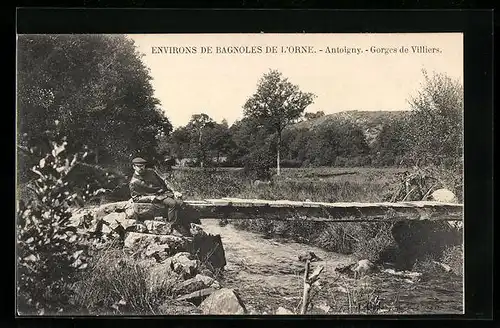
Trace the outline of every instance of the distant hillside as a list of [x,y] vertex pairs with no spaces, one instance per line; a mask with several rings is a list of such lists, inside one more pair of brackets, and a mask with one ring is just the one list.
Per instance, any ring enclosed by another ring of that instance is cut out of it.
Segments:
[[289,127],[293,129],[301,129],[305,128],[310,129],[315,129],[321,126],[325,126],[334,121],[340,119],[347,119],[358,125],[363,131],[369,146],[376,139],[382,128],[384,123],[392,119],[396,119],[401,118],[410,113],[409,111],[360,111],[355,110],[351,111],[345,111],[327,115],[315,119],[299,122]]

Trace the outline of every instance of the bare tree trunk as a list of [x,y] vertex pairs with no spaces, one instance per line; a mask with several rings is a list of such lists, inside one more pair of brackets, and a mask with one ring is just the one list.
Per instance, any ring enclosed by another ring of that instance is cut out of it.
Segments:
[[281,139],[281,131],[278,131],[278,135],[277,152],[277,174],[279,177],[280,173],[280,157]]
[[200,156],[200,167],[203,168],[204,152],[203,148],[202,147],[202,128],[200,128],[199,137]]
[[95,153],[95,164],[98,164],[99,154],[99,150],[100,149],[96,148]]
[[303,282],[303,294],[301,310],[300,314],[304,314],[306,313],[309,301],[309,294],[311,287],[311,286],[308,281],[308,277],[310,268],[310,262],[308,258],[306,261]]

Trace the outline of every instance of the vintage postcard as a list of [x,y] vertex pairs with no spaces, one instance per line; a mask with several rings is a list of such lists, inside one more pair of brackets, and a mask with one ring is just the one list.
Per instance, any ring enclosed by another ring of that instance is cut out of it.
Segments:
[[17,39],[17,298],[17,315],[306,315],[464,314],[463,169],[463,33],[346,34],[255,34],[18,34]]

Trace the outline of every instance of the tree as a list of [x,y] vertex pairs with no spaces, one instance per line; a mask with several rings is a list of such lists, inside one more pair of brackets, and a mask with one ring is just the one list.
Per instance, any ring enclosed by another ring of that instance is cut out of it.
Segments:
[[312,103],[315,96],[311,93],[305,93],[299,90],[298,86],[293,84],[283,77],[282,73],[276,70],[271,70],[263,76],[258,83],[256,93],[251,96],[246,102],[243,107],[245,116],[255,118],[271,130],[277,133],[277,156],[276,160],[277,166],[277,174],[280,175],[280,153],[282,132],[285,127],[300,118],[305,109]]
[[373,164],[385,166],[399,165],[404,158],[409,152],[408,138],[410,135],[406,127],[407,127],[406,117],[401,118],[397,118],[389,120],[385,123],[377,136],[371,149],[374,161]]
[[227,121],[223,121],[221,124],[215,123],[211,126],[207,128],[205,133],[207,146],[205,147],[211,152],[211,157],[215,157],[219,165],[220,157],[229,153],[231,149],[234,145],[229,128]]
[[444,74],[434,72],[431,76],[423,69],[424,81],[421,89],[415,97],[410,98],[409,102],[412,108],[412,112],[407,129],[410,134],[409,138],[410,146],[410,156],[416,163],[433,164],[452,164],[461,163],[463,151],[462,143],[463,139],[463,87],[461,83]]
[[[85,143],[95,154],[94,161],[99,164],[125,162],[135,155],[154,157],[157,138],[161,133],[170,133],[172,126],[159,107],[159,101],[154,98],[148,70],[141,61],[141,55],[137,52],[133,41],[122,35],[20,35],[18,39],[18,70],[17,78],[18,142],[28,147],[38,144],[44,133],[52,128],[54,121],[58,122],[60,132],[76,142],[72,145],[73,151],[81,148]],[[39,155],[44,153],[41,148]]]
[[[192,145],[197,145],[195,146],[198,161],[202,168],[206,159],[207,145],[203,137],[205,129],[215,127],[215,122],[206,114],[203,113],[192,115],[190,122],[186,125],[186,129],[191,133],[192,138]],[[198,140],[195,143],[194,140]]]

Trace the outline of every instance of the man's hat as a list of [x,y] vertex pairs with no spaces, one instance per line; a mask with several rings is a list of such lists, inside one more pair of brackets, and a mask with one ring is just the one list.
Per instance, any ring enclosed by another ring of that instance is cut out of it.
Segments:
[[148,162],[144,159],[139,157],[135,158],[132,161],[133,164],[145,164]]

